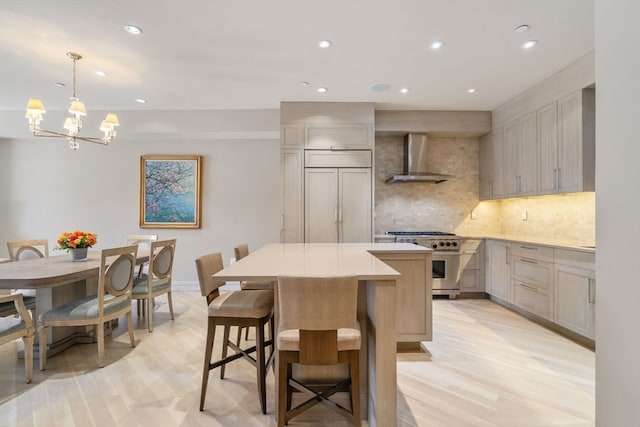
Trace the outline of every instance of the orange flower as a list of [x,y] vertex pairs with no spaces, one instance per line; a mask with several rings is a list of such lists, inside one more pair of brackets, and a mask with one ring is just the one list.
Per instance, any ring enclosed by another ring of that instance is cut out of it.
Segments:
[[66,249],[83,248],[87,248],[91,247],[97,243],[97,235],[90,232],[79,230],[74,230],[73,232],[69,232],[65,231],[60,234],[57,240],[58,247],[55,249]]

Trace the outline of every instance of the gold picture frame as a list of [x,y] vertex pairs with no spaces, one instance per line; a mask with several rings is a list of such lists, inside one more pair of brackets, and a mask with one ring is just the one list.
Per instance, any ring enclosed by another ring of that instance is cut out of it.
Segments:
[[201,208],[201,155],[142,155],[140,159],[140,228],[200,228]]

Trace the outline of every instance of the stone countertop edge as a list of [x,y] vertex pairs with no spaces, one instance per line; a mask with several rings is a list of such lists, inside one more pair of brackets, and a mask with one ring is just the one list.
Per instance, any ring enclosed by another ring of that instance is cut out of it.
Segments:
[[596,249],[594,243],[584,242],[574,242],[563,240],[525,236],[497,234],[495,235],[472,236],[468,235],[458,235],[458,237],[466,239],[486,239],[497,240],[515,243],[533,244],[541,246],[545,246],[554,248],[574,250],[589,253],[595,253]]

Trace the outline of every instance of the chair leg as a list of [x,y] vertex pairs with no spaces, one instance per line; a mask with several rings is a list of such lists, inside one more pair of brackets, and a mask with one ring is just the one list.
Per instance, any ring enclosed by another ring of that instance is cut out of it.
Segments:
[[97,341],[98,349],[98,365],[101,369],[104,365],[104,324],[99,324],[95,326],[96,332]]
[[147,307],[148,332],[153,332],[153,309],[150,304],[150,299],[144,300]]
[[167,294],[168,296],[168,302],[170,311],[171,319],[174,320],[174,314],[172,302],[172,295],[170,290]]
[[214,340],[215,334],[216,325],[214,319],[210,317],[208,320],[207,335],[205,347],[205,355],[204,362],[202,383],[200,403],[200,411],[203,411],[209,375],[210,366]]
[[25,366],[26,376],[26,382],[29,383],[32,381],[33,371],[33,351],[34,335],[32,334],[27,336],[23,337],[24,347]]
[[353,422],[355,427],[361,427],[360,396],[360,380],[359,357],[359,351],[351,351],[349,356],[350,360],[351,386],[351,395],[350,393],[353,418],[354,416]]
[[[221,360],[226,358],[227,356],[228,347],[228,343],[230,331],[230,326],[225,324],[224,329],[223,339],[222,346],[222,355]],[[224,379],[225,370],[226,364],[223,364],[220,368],[220,379]]]
[[265,341],[264,328],[264,324],[260,324],[256,329],[256,362],[257,374],[258,390],[262,412],[264,414],[266,414],[266,377],[265,354],[265,350],[264,345]]
[[141,300],[139,299],[136,300],[137,304],[136,310],[137,312],[137,317],[140,317],[141,311]]
[[250,329],[249,327],[245,327],[245,340],[248,341],[249,337],[249,329]]
[[126,315],[127,319],[128,329],[130,339],[132,348],[133,346],[134,348],[136,344],[135,342],[135,338],[133,332],[132,313],[130,310]]
[[236,342],[236,344],[239,348],[242,337],[242,332],[243,328],[242,326],[238,326],[237,333]]
[[39,336],[39,341],[40,369],[41,371],[46,369],[46,360],[47,344],[48,326],[46,326],[41,323],[38,324]]
[[276,391],[277,395],[277,426],[282,427],[285,425],[287,392],[287,366],[288,364],[282,352],[278,352],[277,361],[277,387]]

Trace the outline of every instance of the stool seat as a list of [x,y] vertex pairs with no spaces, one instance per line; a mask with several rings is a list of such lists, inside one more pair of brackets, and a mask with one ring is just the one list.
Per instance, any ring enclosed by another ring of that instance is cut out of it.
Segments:
[[260,318],[270,315],[273,309],[274,299],[273,292],[268,290],[251,290],[249,291],[234,291],[222,293],[208,306],[208,315],[222,317],[255,318]]
[[[361,334],[358,324],[358,328],[339,328],[337,331],[337,351],[358,350],[361,348]],[[278,350],[287,351],[300,351],[300,329],[291,329],[289,330],[283,330],[278,332],[276,346]]]

